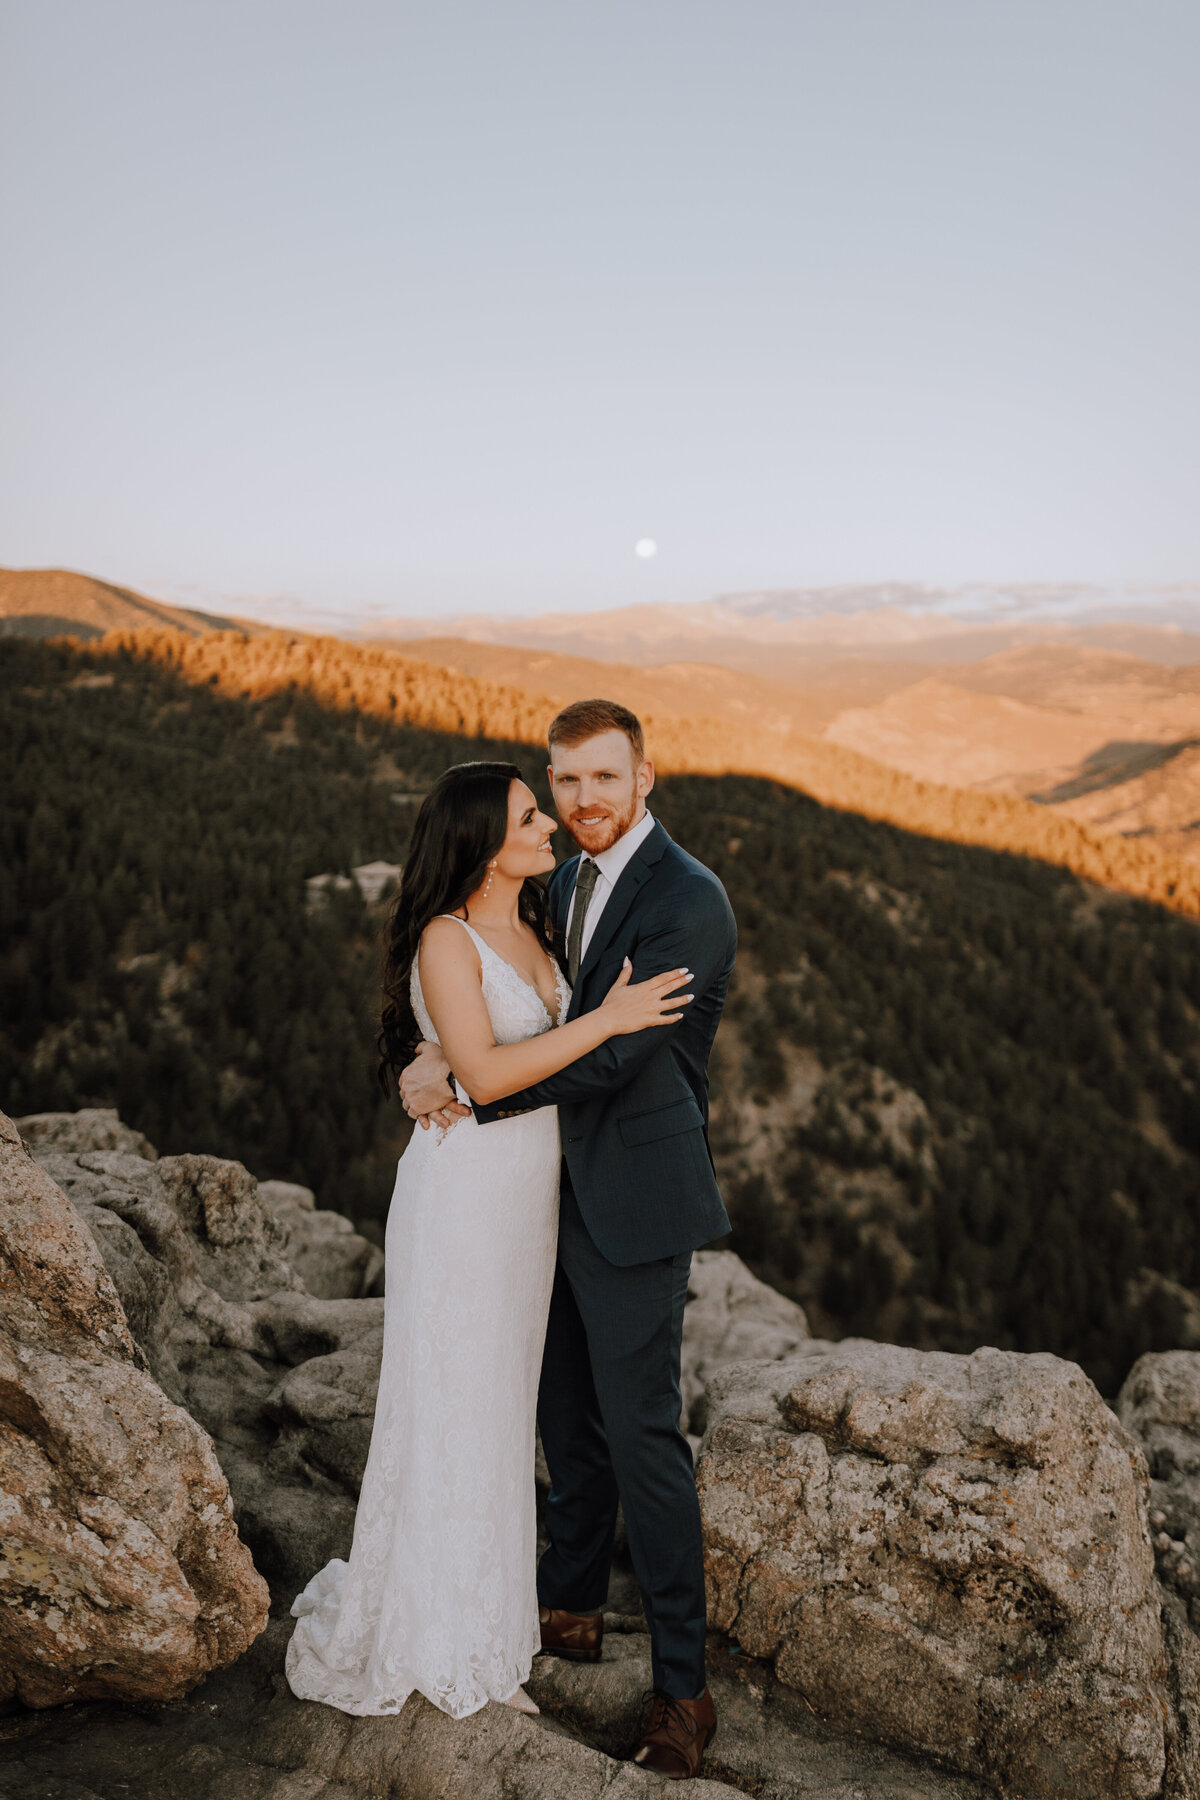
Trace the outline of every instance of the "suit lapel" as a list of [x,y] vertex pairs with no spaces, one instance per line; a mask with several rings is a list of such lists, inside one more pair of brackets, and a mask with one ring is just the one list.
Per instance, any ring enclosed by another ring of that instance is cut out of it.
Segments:
[[[639,891],[650,879],[670,840],[664,828],[656,821],[654,828],[621,873],[597,921],[586,951],[581,960],[569,1017],[577,1015],[584,985],[591,971],[625,919]],[[574,887],[573,877],[566,901]],[[565,926],[566,912],[565,907],[563,915]]]
[[571,896],[573,892],[580,858],[576,857],[559,866],[552,877],[548,899],[548,908],[554,953],[565,976],[567,969],[566,928]]

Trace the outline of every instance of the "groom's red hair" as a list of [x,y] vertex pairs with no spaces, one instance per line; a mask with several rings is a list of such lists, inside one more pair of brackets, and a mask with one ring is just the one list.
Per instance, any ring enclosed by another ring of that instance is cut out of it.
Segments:
[[551,750],[556,745],[573,747],[597,735],[615,729],[620,731],[629,739],[635,765],[645,760],[645,744],[642,726],[634,713],[618,703],[600,698],[577,701],[567,706],[553,719],[548,729],[548,743]]

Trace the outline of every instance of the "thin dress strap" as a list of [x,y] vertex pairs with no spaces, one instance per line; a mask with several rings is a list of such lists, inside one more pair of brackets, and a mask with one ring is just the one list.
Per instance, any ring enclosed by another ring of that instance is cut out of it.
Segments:
[[[491,948],[475,929],[471,927],[467,921],[460,918],[455,914],[443,914],[435,916],[452,919],[463,927],[471,937],[477,948],[481,950],[490,950]],[[493,955],[498,954],[492,950]]]

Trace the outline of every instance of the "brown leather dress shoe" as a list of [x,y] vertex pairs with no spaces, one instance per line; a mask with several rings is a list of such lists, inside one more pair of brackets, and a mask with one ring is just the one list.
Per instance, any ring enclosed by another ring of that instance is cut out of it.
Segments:
[[698,1775],[705,1749],[715,1735],[717,1720],[714,1705],[707,1687],[698,1699],[674,1698],[655,1689],[649,1723],[633,1759],[636,1764],[676,1781]]
[[539,1606],[542,1650],[571,1661],[593,1663],[601,1659],[603,1633],[603,1614],[579,1615],[564,1610]]

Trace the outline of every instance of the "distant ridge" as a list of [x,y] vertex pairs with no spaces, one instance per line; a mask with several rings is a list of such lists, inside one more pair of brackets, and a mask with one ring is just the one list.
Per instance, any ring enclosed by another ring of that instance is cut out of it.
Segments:
[[270,628],[254,622],[172,606],[95,577],[64,569],[0,569],[0,637],[13,635],[40,638],[68,635],[85,639],[97,639],[109,631],[167,627],[195,635],[211,630],[238,629],[257,635]]
[[1200,583],[1111,592],[1068,585],[1028,584],[1024,587],[939,589],[897,583],[728,595],[698,603],[645,603],[592,612],[506,617],[475,614],[441,621],[409,618],[378,619],[348,635],[376,642],[452,637],[497,646],[522,647],[642,666],[681,662],[705,662],[779,681],[808,686],[816,666],[833,661],[915,661],[926,665],[974,662],[1004,651],[1051,643],[1114,650],[1172,666],[1200,662]]

